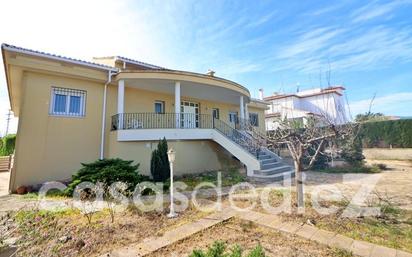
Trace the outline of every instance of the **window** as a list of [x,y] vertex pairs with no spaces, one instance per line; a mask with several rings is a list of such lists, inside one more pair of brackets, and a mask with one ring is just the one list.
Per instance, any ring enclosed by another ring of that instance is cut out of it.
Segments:
[[155,113],[160,114],[158,113],[163,113],[165,112],[164,107],[164,102],[162,101],[155,101],[154,108],[155,106]]
[[229,122],[232,123],[237,123],[237,112],[229,112]]
[[61,88],[53,87],[52,89],[50,111],[50,115],[67,116],[81,117],[85,116],[85,107],[86,91],[73,89]]
[[217,108],[213,108],[212,110],[212,114],[213,118],[218,119],[219,119],[219,109]]
[[258,113],[257,115],[257,113],[249,113],[249,118],[250,124],[256,127],[260,126],[259,125]]

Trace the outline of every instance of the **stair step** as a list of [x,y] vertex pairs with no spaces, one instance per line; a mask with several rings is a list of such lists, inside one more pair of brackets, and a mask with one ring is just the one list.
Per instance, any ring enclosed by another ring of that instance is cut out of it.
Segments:
[[295,172],[293,171],[287,171],[289,172],[285,172],[272,175],[268,176],[260,175],[254,175],[250,177],[249,176],[249,180],[257,182],[273,182],[285,180],[284,179],[286,175],[286,178],[289,177],[293,178],[295,176]]
[[261,160],[261,164],[263,165],[267,164],[278,163],[279,161],[275,158],[270,158],[272,159]]
[[255,169],[254,174],[259,175],[264,175],[268,176],[284,172],[289,171],[293,171],[293,168],[289,166],[284,165],[282,166],[269,169],[261,170],[256,170]]
[[265,155],[267,154],[263,155],[260,154],[259,156],[259,160],[266,160],[274,158],[275,157],[273,157],[269,155]]
[[265,170],[277,167],[283,166],[286,165],[281,162],[275,161],[277,162],[266,163],[262,163],[261,168],[261,170]]

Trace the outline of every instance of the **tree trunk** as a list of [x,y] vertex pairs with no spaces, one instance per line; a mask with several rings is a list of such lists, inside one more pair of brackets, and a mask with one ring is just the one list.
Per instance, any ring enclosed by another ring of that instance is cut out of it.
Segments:
[[301,165],[301,161],[296,161],[295,159],[294,163],[295,169],[295,181],[296,185],[297,201],[298,208],[300,208],[304,207],[304,197],[302,175]]

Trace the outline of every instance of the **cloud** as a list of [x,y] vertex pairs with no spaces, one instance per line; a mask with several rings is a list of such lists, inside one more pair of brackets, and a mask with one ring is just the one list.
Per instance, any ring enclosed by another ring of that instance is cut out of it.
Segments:
[[394,10],[402,5],[407,4],[411,4],[412,2],[412,1],[408,0],[396,0],[398,1],[394,1],[384,4],[378,4],[375,2],[370,3],[354,11],[351,16],[352,16],[352,20],[354,23],[363,22],[383,16],[388,14]]
[[216,76],[223,77],[234,79],[238,75],[245,73],[260,71],[262,69],[263,69],[260,64],[254,62],[249,60],[234,60],[230,61],[225,61],[224,63],[218,64],[214,68],[217,72]]
[[406,116],[411,114],[410,110],[410,106],[412,106],[412,92],[399,92],[401,93],[387,94],[389,95],[380,96],[376,97],[372,103],[372,95],[370,99],[366,99],[355,101],[350,103],[350,108],[352,115],[356,115],[356,114],[368,112],[371,105],[371,112],[380,112],[386,115],[395,115]]
[[278,58],[293,58],[298,56],[302,54],[309,55],[313,55],[329,45],[331,40],[344,31],[345,30],[339,29],[335,29],[327,27],[321,27],[310,31],[306,32],[299,36],[296,43],[293,43],[279,50]]
[[247,24],[246,28],[251,28],[258,27],[266,23],[272,19],[277,13],[277,11],[274,11],[270,13],[262,16],[259,18],[257,18]]
[[[142,3],[138,3],[138,8],[131,8],[133,1],[97,0],[83,1],[79,0],[65,1],[44,0],[38,1],[29,1],[18,0],[2,2],[2,9],[6,10],[0,16],[0,22],[3,26],[0,31],[0,43],[8,43],[28,48],[86,60],[90,60],[93,56],[124,55],[144,61],[161,65],[174,65],[173,61],[175,59],[167,47],[174,39],[169,42],[163,38],[164,25],[152,17],[152,13]],[[5,132],[5,116],[9,108],[4,71],[1,67],[0,72],[0,134]],[[16,126],[12,125],[12,131],[16,131]],[[15,12],[19,13],[18,18]]]
[[332,70],[339,71],[361,71],[370,70],[387,67],[395,62],[402,63],[410,62],[412,58],[412,27],[407,26],[398,28],[392,28],[384,25],[367,28],[354,28],[336,29],[333,27],[321,27],[302,33],[296,37],[294,41],[286,43],[275,51],[274,59],[277,63],[275,71],[287,70],[291,69],[306,73],[312,73],[317,72],[323,68],[324,70],[330,66]]
[[332,12],[341,8],[344,4],[342,1],[341,3],[334,5],[333,5],[318,9],[314,11],[309,12],[306,14],[313,16],[317,16],[326,14]]

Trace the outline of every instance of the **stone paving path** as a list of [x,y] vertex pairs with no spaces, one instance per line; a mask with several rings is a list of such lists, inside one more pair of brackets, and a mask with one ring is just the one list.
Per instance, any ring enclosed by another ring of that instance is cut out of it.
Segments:
[[174,229],[166,232],[160,237],[151,237],[144,240],[140,243],[129,245],[129,246],[112,251],[112,252],[101,255],[101,257],[129,257],[144,256],[155,251],[186,238],[201,231],[211,227],[229,219],[235,216],[236,212],[229,208],[224,208],[221,212],[217,212],[210,215],[206,217],[202,218],[197,221],[192,223],[188,223]]
[[10,173],[8,172],[0,172],[0,196],[6,195],[8,194],[9,182]]
[[281,221],[279,216],[250,211],[239,212],[234,210],[229,207],[225,207],[221,212],[217,212],[212,214],[193,223],[188,223],[167,232],[162,237],[151,237],[144,240],[140,243],[130,245],[102,255],[100,257],[126,257],[145,256],[162,248],[186,238],[229,219],[234,217],[253,222],[261,226],[285,233],[296,235],[309,240],[325,245],[346,250],[357,256],[366,257],[412,257],[412,254],[399,250],[379,245],[357,240],[332,232],[324,230],[308,225]]
[[365,257],[412,257],[412,254],[399,250],[362,241],[357,240],[332,232],[320,229],[313,226],[287,222],[282,222],[279,216],[260,213],[258,212],[249,211],[238,214],[238,217],[242,219],[251,221],[259,225],[286,233],[292,234],[326,245],[346,250],[353,253],[355,255]]

